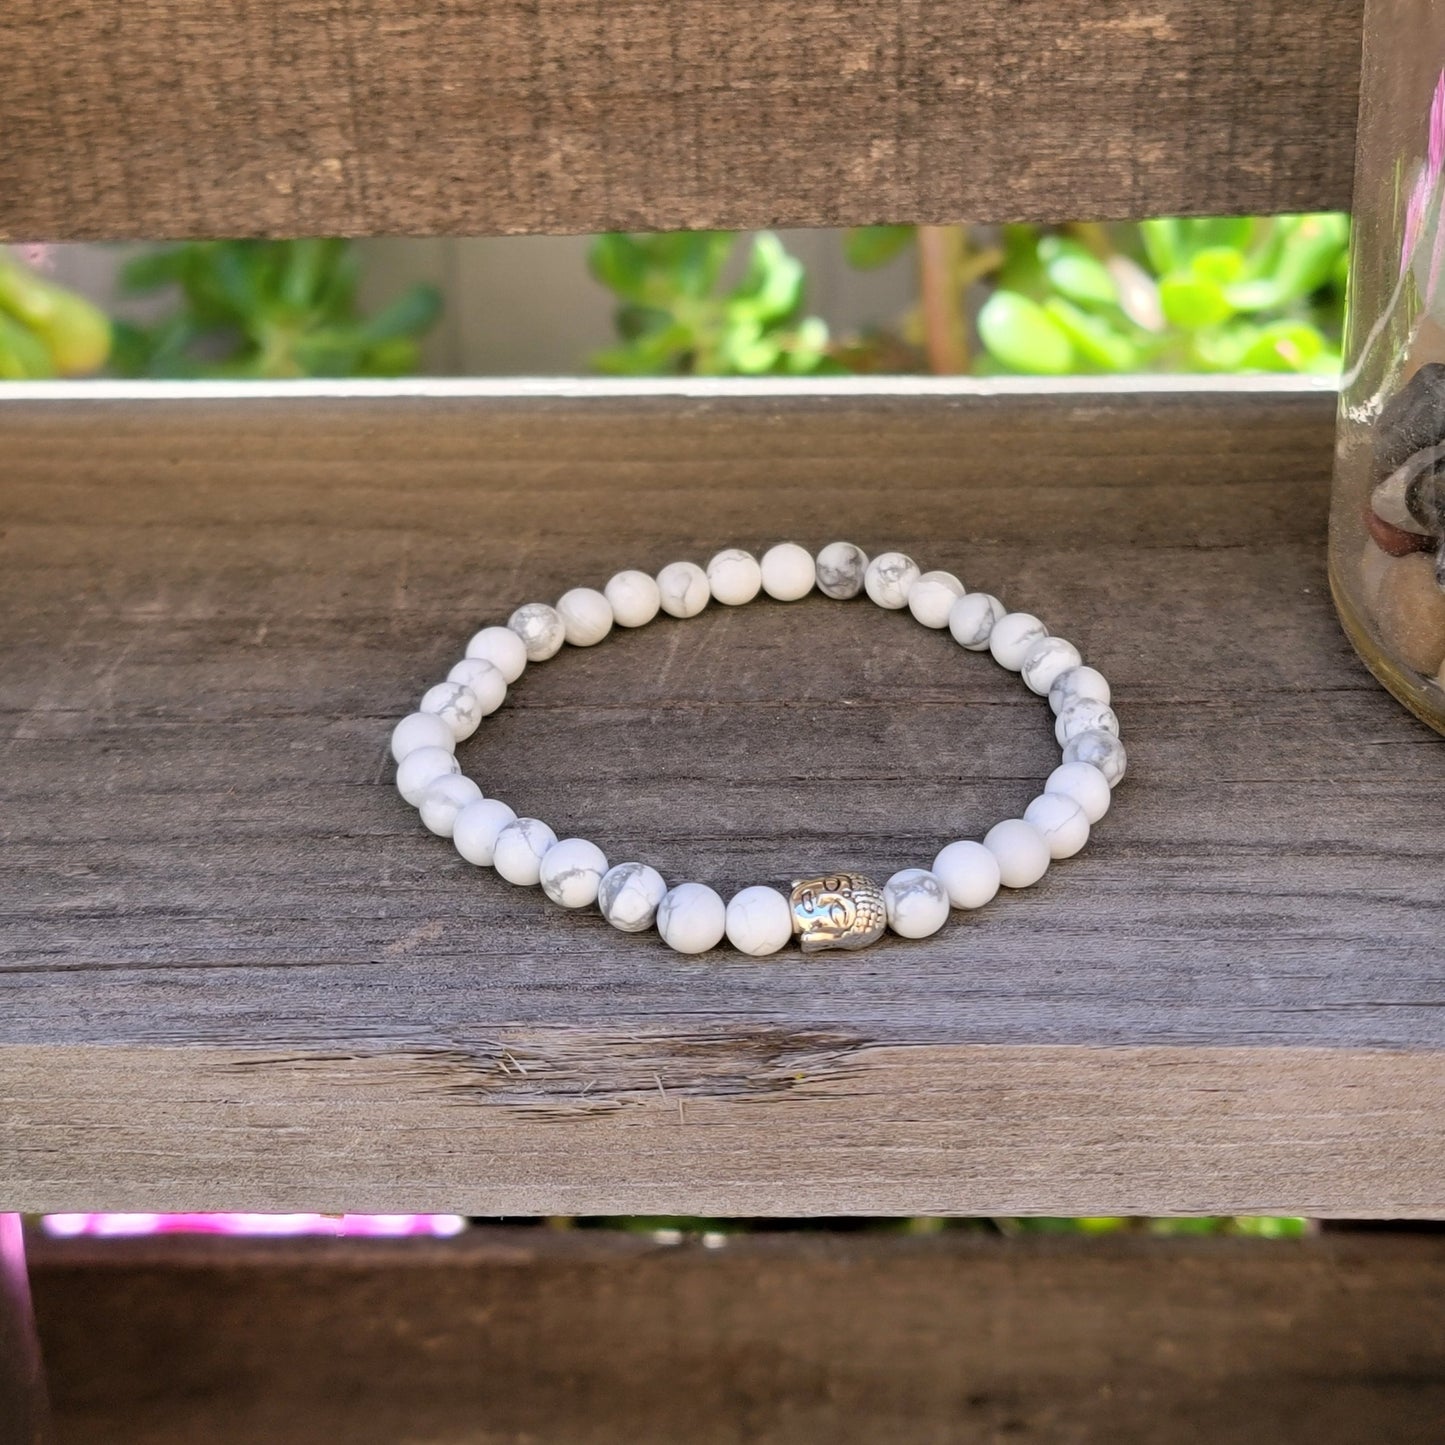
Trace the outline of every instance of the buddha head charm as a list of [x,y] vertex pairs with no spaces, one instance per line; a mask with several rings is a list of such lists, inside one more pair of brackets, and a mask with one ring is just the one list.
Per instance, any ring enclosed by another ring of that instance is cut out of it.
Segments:
[[840,874],[805,880],[794,880],[790,897],[794,932],[804,953],[833,949],[857,949],[872,943],[882,936],[887,922],[883,890],[873,880],[857,874]]
[[[620,572],[601,590],[574,587],[554,605],[533,602],[515,610],[506,626],[486,626],[467,643],[466,654],[391,733],[398,789],[432,832],[451,839],[462,858],[518,885],[540,885],[550,900],[571,910],[597,905],[606,922],[626,933],[656,928],[665,943],[680,954],[702,954],[727,938],[740,952],[757,958],[778,952],[795,936],[803,952],[858,949],[876,942],[887,928],[906,938],[923,938],[942,929],[952,909],[979,909],[1003,887],[1020,890],[1039,882],[1053,861],[1076,854],[1110,806],[1111,790],[1125,774],[1126,758],[1106,679],[1031,613],[1010,613],[989,593],[970,592],[948,571],[922,572],[908,556],[894,551],[871,559],[851,543],[835,542],[814,556],[794,543],[778,544],[759,559],[738,548],[717,553],[705,570],[691,562],[672,562],[654,577],[637,569]],[[664,612],[675,618],[693,617],[714,601],[731,607],[752,601],[762,591],[781,604],[799,601],[816,588],[829,598],[848,599],[862,592],[887,611],[907,609],[923,627],[947,631],[964,650],[986,651],[1050,704],[1063,761],[1020,817],[1000,821],[979,840],[946,842],[928,868],[902,868],[881,885],[860,874],[842,872],[792,882],[790,892],[764,885],[745,887],[727,902],[710,886],[692,881],[669,886],[657,870],[639,861],[611,864],[600,848],[583,838],[559,838],[545,822],[518,814],[462,774],[454,750],[499,706],[524,670],[570,646],[593,646],[617,626],[639,628]]]

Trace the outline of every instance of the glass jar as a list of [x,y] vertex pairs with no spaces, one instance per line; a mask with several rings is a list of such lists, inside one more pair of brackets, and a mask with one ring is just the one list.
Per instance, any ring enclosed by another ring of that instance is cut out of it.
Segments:
[[1445,214],[1445,0],[1367,0],[1349,294],[1330,533],[1330,574],[1335,600],[1345,630],[1367,665],[1387,688],[1426,722],[1445,733]]

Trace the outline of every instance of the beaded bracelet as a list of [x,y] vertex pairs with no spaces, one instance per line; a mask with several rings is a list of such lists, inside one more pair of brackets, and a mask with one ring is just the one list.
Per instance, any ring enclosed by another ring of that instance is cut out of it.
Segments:
[[[796,543],[779,543],[759,560],[740,548],[718,552],[705,570],[691,562],[673,562],[654,577],[637,570],[620,571],[603,589],[573,588],[553,606],[534,602],[516,609],[505,626],[486,626],[470,640],[465,656],[391,733],[399,791],[433,833],[451,838],[461,857],[518,885],[541,885],[549,899],[569,909],[597,904],[607,921],[623,932],[641,932],[654,924],[669,947],[688,955],[716,947],[724,937],[746,955],[775,954],[795,935],[804,951],[865,947],[889,929],[914,939],[938,932],[953,909],[979,909],[1003,887],[1026,888],[1042,878],[1051,862],[1081,850],[1126,770],[1126,758],[1106,679],[1032,614],[1006,611],[991,594],[969,591],[948,571],[921,572],[911,558],[894,551],[870,559],[852,543],[834,542],[814,556]],[[520,816],[462,774],[453,750],[494,711],[527,665],[551,658],[566,644],[595,646],[617,625],[635,629],[661,612],[680,618],[695,616],[712,600],[731,606],[750,602],[761,590],[780,602],[798,601],[816,588],[829,598],[848,599],[864,592],[883,609],[908,609],[923,626],[947,630],[964,649],[989,652],[1050,704],[1064,759],[1020,817],[998,822],[982,840],[950,841],[927,868],[904,868],[881,885],[853,872],[793,881],[789,895],[768,886],[746,887],[728,902],[704,883],[684,882],[669,888],[657,870],[638,861],[610,865],[598,846],[580,837],[561,840],[539,819]]]

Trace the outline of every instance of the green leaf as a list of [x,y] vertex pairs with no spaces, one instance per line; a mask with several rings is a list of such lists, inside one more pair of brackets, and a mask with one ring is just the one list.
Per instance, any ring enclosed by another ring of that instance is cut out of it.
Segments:
[[1273,1239],[1295,1239],[1307,1236],[1310,1231],[1310,1221],[1303,1217],[1238,1217],[1233,1220],[1234,1231],[1241,1235]]
[[1068,300],[1083,305],[1112,305],[1118,302],[1117,287],[1105,265],[1083,246],[1064,237],[1053,235],[1043,238],[1038,244],[1038,254],[1050,284]]
[[1225,295],[1236,312],[1251,313],[1278,308],[1285,302],[1286,298],[1277,282],[1270,278],[1253,279],[1226,286]]
[[597,236],[589,251],[588,261],[591,272],[595,279],[621,297],[636,301],[642,301],[647,273],[647,257],[643,249],[633,237],[625,233],[610,233]]
[[1074,348],[1069,338],[1040,306],[1028,298],[1012,291],[998,290],[983,305],[978,318],[978,329],[981,341],[990,354],[1009,370],[1030,375],[1065,375],[1075,368]]
[[249,243],[239,242],[218,242],[213,251],[209,277],[216,296],[237,320],[244,322],[258,316],[266,299],[264,267],[261,255],[249,250]]
[[1183,266],[1185,262],[1185,250],[1179,221],[1174,218],[1156,218],[1140,222],[1139,233],[1145,254],[1156,274],[1162,276]]
[[625,340],[631,340],[665,330],[674,324],[671,312],[660,308],[636,305],[618,307],[614,318],[618,331]]
[[1047,287],[1047,280],[1039,254],[1040,236],[1039,227],[1013,223],[1004,227],[1002,233],[1004,260],[997,274],[997,285],[1000,290],[1014,291],[1026,295],[1041,295]]
[[420,349],[418,343],[410,337],[395,337],[382,342],[368,349],[361,361],[361,374],[367,376],[392,377],[410,374],[417,370],[420,359]]
[[853,228],[843,232],[843,250],[846,261],[855,268],[867,270],[882,267],[891,261],[916,239],[917,227],[904,225],[879,225]]
[[660,260],[671,288],[685,295],[697,298],[709,295],[719,283],[722,272],[735,246],[737,233],[729,231],[684,231],[665,234],[649,238],[654,256]]
[[1197,277],[1187,272],[1177,272],[1166,276],[1160,281],[1159,294],[1164,316],[1169,323],[1189,332],[1221,324],[1234,313],[1223,287],[1219,283]]
[[118,273],[118,288],[125,294],[144,294],[181,281],[186,269],[189,246],[163,246],[147,250],[131,258],[122,265]]
[[750,313],[762,321],[782,320],[794,314],[801,304],[804,281],[804,266],[787,252],[779,238],[771,232],[761,232],[755,237],[747,274],[728,299],[734,307]]
[[437,287],[420,282],[356,328],[356,338],[368,346],[405,337],[418,337],[431,328],[439,318],[442,308],[442,299]]
[[324,239],[304,239],[286,243],[278,291],[279,297],[292,309],[300,311],[314,306],[327,274],[332,266],[338,243]]
[[1205,372],[1236,372],[1241,370],[1243,358],[1258,338],[1260,328],[1253,323],[1236,320],[1217,328],[1203,330],[1191,335],[1188,356],[1190,364],[1181,369]]
[[1190,274],[1199,280],[1212,282],[1222,287],[1227,286],[1239,280],[1245,274],[1246,260],[1239,250],[1230,247],[1215,246],[1199,250],[1191,256],[1188,267]]
[[1253,343],[1240,357],[1239,366],[1241,370],[1297,373],[1306,371],[1328,349],[1325,339],[1314,326],[1299,321],[1280,321],[1263,328]]
[[16,381],[49,379],[55,375],[55,369],[48,349],[39,337],[20,321],[0,310],[0,380]]
[[[783,359],[783,368],[788,374],[799,375],[816,374],[828,361],[829,330],[825,322],[819,317],[809,317],[800,322],[794,331]],[[839,366],[835,374],[842,373],[845,369]]]
[[1207,218],[1191,218],[1183,222],[1181,232],[1185,246],[1192,255],[1203,249],[1222,248],[1243,252],[1250,244],[1258,222],[1254,217],[1211,217]]
[[1280,219],[1279,226],[1284,235],[1284,245],[1273,277],[1284,301],[1302,299],[1324,286],[1334,273],[1339,258],[1348,244],[1349,228],[1348,218],[1335,212]]
[[1059,296],[1044,302],[1044,310],[1066,335],[1081,358],[1092,367],[1101,371],[1118,373],[1140,370],[1143,355],[1133,341],[1118,332],[1103,319],[1086,313]]

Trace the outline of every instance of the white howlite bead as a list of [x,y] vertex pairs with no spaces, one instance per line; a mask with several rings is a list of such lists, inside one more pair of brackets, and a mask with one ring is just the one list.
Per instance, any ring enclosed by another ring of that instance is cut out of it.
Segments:
[[700,883],[686,882],[673,887],[665,894],[659,905],[656,919],[658,931],[669,947],[682,954],[702,953],[716,946],[725,935],[726,911],[722,898],[711,888]]
[[883,892],[888,925],[897,935],[908,938],[923,938],[937,932],[948,919],[950,907],[950,898],[941,880],[928,870],[920,868],[907,868],[892,875],[884,885]]
[[1034,642],[1023,657],[1020,672],[1025,685],[1036,694],[1046,697],[1058,675],[1080,665],[1082,656],[1073,644],[1061,638],[1049,636]]
[[606,872],[600,882],[597,903],[602,914],[613,927],[625,932],[641,932],[652,926],[659,906],[667,891],[664,879],[653,867],[637,862],[627,862],[613,866]]
[[489,716],[500,708],[507,695],[507,684],[501,670],[487,659],[469,657],[463,659],[454,665],[448,674],[448,682],[466,686],[476,697],[481,717]]
[[570,590],[559,599],[556,610],[563,623],[566,643],[580,647],[592,646],[603,640],[611,631],[614,620],[612,608],[604,594],[592,588],[579,587]]
[[1043,877],[1050,863],[1050,854],[1048,846],[1038,830],[1022,819],[1007,819],[996,824],[984,837],[984,845],[998,860],[1001,885],[1015,889],[1031,886]]
[[471,737],[479,725],[483,715],[480,700],[475,692],[464,683],[449,681],[434,686],[425,693],[419,705],[420,712],[434,714],[446,724],[456,742]]
[[1107,704],[1111,701],[1110,685],[1101,673],[1089,666],[1077,666],[1058,675],[1049,690],[1048,699],[1052,709],[1056,715],[1070,702],[1080,698],[1086,698]]
[[1078,853],[1088,840],[1090,829],[1089,821],[1080,805],[1071,798],[1060,793],[1050,793],[1046,791],[1031,801],[1024,811],[1024,820],[1036,829],[1044,839],[1053,860],[1068,859]]
[[1079,805],[1091,825],[1099,821],[1108,812],[1111,800],[1110,786],[1103,773],[1091,764],[1082,762],[1071,762],[1062,764],[1051,773],[1045,784],[1044,792],[1068,797]]
[[775,545],[764,554],[760,564],[762,587],[769,596],[780,601],[794,601],[803,598],[813,590],[816,580],[816,566],[812,554],[796,543],[787,542]]
[[498,669],[507,685],[515,682],[525,669],[528,658],[525,644],[519,635],[509,627],[489,626],[478,631],[467,644],[464,656],[491,662]]
[[711,595],[707,574],[695,563],[684,561],[669,564],[660,571],[656,579],[659,588],[661,609],[670,615],[679,618],[689,618],[701,612],[707,605]]
[[717,601],[726,605],[742,605],[754,599],[761,588],[762,578],[760,565],[755,557],[745,550],[733,548],[718,552],[708,563],[706,573],[712,597]]
[[946,571],[936,570],[921,575],[908,591],[907,605],[915,620],[928,628],[941,629],[948,625],[953,605],[965,594],[965,588],[958,578]]
[[868,562],[864,578],[864,585],[869,597],[879,606],[891,610],[898,610],[906,606],[910,590],[919,579],[920,571],[917,565],[910,557],[898,552],[887,552]]
[[451,837],[456,819],[463,808],[482,799],[481,789],[472,779],[458,773],[436,778],[423,795],[419,805],[421,821],[433,833],[442,837]]
[[497,838],[505,827],[516,820],[516,812],[509,806],[498,799],[485,798],[468,804],[459,812],[453,825],[452,840],[457,852],[467,861],[478,866],[491,866]]
[[994,624],[989,640],[989,648],[996,661],[1011,671],[1019,671],[1025,656],[1035,643],[1048,635],[1047,628],[1038,618],[1029,613],[1007,613]]
[[439,717],[434,714],[419,711],[402,718],[393,729],[391,735],[391,750],[394,760],[399,763],[410,753],[423,748],[435,747],[454,750],[456,739],[449,726]]
[[534,662],[544,661],[554,656],[560,649],[565,639],[565,628],[555,608],[545,603],[527,603],[515,610],[508,621],[508,626],[523,642],[528,660]]
[[1074,735],[1063,748],[1063,761],[1087,763],[1100,770],[1112,790],[1126,773],[1127,759],[1124,747],[1117,736],[1102,730],[1090,730]]
[[771,955],[784,947],[793,935],[792,909],[789,900],[777,890],[764,886],[752,886],[742,890],[728,902],[725,915],[726,934],[730,942],[742,953],[756,957]]
[[816,556],[817,586],[824,595],[837,600],[846,600],[857,596],[863,589],[869,560],[865,552],[852,543],[839,541],[828,544]]
[[440,777],[459,772],[461,766],[450,749],[440,746],[427,746],[408,752],[397,767],[396,784],[401,795],[411,806],[418,806],[431,783]]
[[539,882],[543,858],[557,841],[555,833],[548,825],[535,818],[521,817],[507,824],[499,831],[493,847],[492,865],[501,877],[517,885],[532,886]]
[[629,628],[639,627],[653,621],[660,607],[660,590],[657,581],[646,573],[634,568],[618,572],[606,585],[603,593],[612,609],[617,625]]
[[998,599],[987,593],[975,592],[967,594],[954,603],[948,618],[949,630],[955,641],[968,650],[981,651],[988,649],[993,628],[1005,614],[1005,608]]
[[570,838],[557,843],[549,849],[542,860],[539,881],[547,897],[560,906],[573,909],[588,906],[597,900],[601,880],[608,870],[608,862],[600,848],[586,839]]
[[1074,737],[1086,731],[1097,730],[1120,736],[1120,725],[1117,716],[1109,705],[1085,698],[1079,698],[1066,704],[1056,718],[1054,729],[1056,740],[1061,747]]
[[1000,883],[1000,870],[997,858],[983,844],[970,840],[959,840],[946,845],[934,860],[931,871],[942,883],[954,908],[976,909],[988,903],[997,893]]

